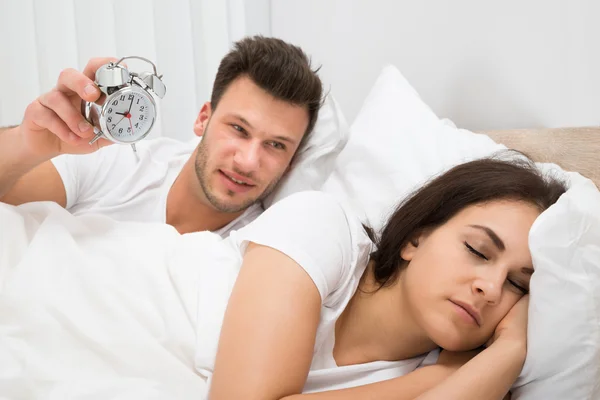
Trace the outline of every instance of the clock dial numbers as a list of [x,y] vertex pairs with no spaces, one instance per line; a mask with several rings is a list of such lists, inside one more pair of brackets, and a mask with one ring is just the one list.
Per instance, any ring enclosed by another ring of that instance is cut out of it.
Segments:
[[105,109],[106,126],[108,131],[112,137],[119,141],[128,143],[136,141],[147,133],[152,126],[154,111],[154,105],[148,94],[142,93],[138,91],[131,90],[126,92],[122,92],[110,98],[109,102]]

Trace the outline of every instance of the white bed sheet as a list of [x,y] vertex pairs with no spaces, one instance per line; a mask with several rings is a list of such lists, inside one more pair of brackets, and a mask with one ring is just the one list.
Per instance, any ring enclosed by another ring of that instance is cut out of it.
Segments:
[[200,399],[206,389],[206,378],[194,370],[195,331],[198,283],[214,266],[203,263],[221,242],[219,236],[206,232],[181,237],[171,226],[116,222],[101,216],[73,217],[54,203],[34,203],[16,207],[0,204],[0,399]]

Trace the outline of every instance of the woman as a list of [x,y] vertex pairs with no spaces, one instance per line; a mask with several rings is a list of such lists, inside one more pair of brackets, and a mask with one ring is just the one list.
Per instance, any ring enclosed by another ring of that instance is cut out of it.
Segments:
[[[351,214],[325,194],[308,192],[293,195],[271,207],[254,223],[235,233],[228,239],[239,248],[244,260],[228,303],[221,330],[209,395],[210,399],[354,399],[502,399],[522,369],[526,353],[527,294],[533,267],[528,245],[529,230],[539,214],[555,202],[566,189],[563,183],[542,176],[529,159],[506,161],[490,158],[460,165],[431,181],[399,205],[383,230],[379,241],[374,244],[367,231]],[[429,365],[441,347],[441,352],[436,364]]]

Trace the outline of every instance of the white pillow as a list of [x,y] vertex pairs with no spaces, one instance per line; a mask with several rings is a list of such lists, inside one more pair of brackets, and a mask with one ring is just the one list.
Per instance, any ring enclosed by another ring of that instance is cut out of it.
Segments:
[[262,202],[265,209],[292,193],[309,190],[319,190],[334,168],[336,158],[347,142],[350,134],[348,125],[341,109],[331,93],[325,99],[320,111],[316,124],[308,140],[296,156],[291,169],[280,182],[276,190]]
[[[529,344],[527,360],[521,375],[515,384],[513,400],[564,399],[597,399],[600,357],[599,323],[600,297],[600,257],[598,247],[600,240],[600,199],[597,189],[589,182],[582,186],[578,182],[558,203],[541,215],[531,232],[531,245],[536,271],[532,278],[532,296],[530,309]],[[414,189],[432,176],[462,162],[488,155],[505,148],[484,135],[457,128],[450,122],[437,117],[395,67],[387,66],[382,71],[351,128],[351,137],[338,157],[335,169],[321,189],[350,204],[364,222],[379,230],[398,202]]]
[[530,247],[536,271],[532,277],[528,340],[528,356],[522,373],[513,388],[513,400],[536,399],[600,399],[600,193],[591,181],[573,172],[570,177],[571,185],[567,192],[535,221],[529,236]]
[[438,118],[423,101],[395,67],[387,65],[381,73],[350,129],[351,137],[337,159],[335,168],[323,187],[324,191],[340,195],[343,200],[349,202],[357,214],[375,230],[379,230],[399,200],[429,177],[452,165],[486,155],[505,148],[484,135],[454,128],[452,124]]

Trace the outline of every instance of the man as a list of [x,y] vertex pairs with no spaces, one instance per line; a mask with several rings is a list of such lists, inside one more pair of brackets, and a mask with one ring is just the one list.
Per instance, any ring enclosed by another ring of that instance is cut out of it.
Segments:
[[193,126],[195,134],[202,137],[201,143],[183,143],[167,139],[146,140],[138,143],[139,161],[128,146],[113,145],[103,138],[90,147],[93,130],[80,113],[80,100],[95,101],[101,94],[93,82],[96,69],[114,59],[92,59],[82,73],[72,69],[62,70],[55,89],[41,96],[28,106],[21,125],[0,131],[0,201],[16,205],[33,201],[54,201],[75,214],[100,213],[119,220],[163,222],[172,225],[181,233],[210,230],[225,236],[254,219],[262,210],[260,201],[270,194],[290,166],[291,161],[314,127],[322,99],[322,84],[305,53],[299,48],[277,39],[258,36],[240,40],[222,60],[217,73],[210,101],[203,105]]

